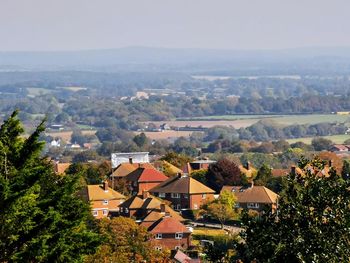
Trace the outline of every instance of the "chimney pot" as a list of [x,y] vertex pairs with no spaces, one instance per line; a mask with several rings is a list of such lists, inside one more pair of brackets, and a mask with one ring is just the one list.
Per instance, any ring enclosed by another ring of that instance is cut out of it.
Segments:
[[129,157],[129,163],[132,164],[133,164],[133,158],[131,157]]
[[294,166],[291,166],[291,173],[292,175],[296,175],[296,166],[292,165]]
[[333,164],[333,160],[329,160],[329,167],[332,167],[334,163]]
[[103,187],[104,191],[108,191],[108,182],[106,179],[103,183]]
[[143,190],[142,195],[143,199],[147,199],[149,196],[149,192],[147,190]]
[[165,204],[162,203],[160,206],[160,209],[161,213],[165,213],[166,212],[165,209]]
[[246,167],[244,167],[248,170],[250,170],[250,162],[248,160],[246,163]]

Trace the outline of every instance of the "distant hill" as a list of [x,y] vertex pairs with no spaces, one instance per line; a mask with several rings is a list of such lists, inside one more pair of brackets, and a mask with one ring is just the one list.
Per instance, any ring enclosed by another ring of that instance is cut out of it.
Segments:
[[135,70],[140,71],[171,71],[175,70],[180,71],[206,72],[221,71],[236,69],[244,70],[275,69],[285,68],[288,72],[293,69],[298,69],[302,68],[312,70],[318,68],[322,70],[337,71],[341,72],[350,70],[350,48],[303,48],[279,50],[222,50],[200,49],[177,49],[133,47],[119,49],[101,50],[71,51],[43,52],[0,52],[0,71],[50,70],[72,70],[125,71],[131,71]]

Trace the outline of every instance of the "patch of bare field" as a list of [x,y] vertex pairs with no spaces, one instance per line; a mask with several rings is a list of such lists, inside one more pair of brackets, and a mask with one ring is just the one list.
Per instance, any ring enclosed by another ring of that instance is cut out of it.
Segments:
[[153,123],[158,126],[165,123],[172,127],[197,127],[210,128],[216,126],[225,126],[230,127],[230,126],[237,129],[242,127],[244,128],[249,126],[255,123],[261,119],[244,119],[242,120],[219,120],[207,121],[195,120],[173,121],[168,121],[150,122],[147,123]]
[[[175,138],[182,137],[188,137],[194,132],[190,131],[183,131],[165,130],[167,131],[157,132],[144,132],[147,137],[153,140],[158,140]],[[135,132],[135,134],[139,134],[142,132]]]

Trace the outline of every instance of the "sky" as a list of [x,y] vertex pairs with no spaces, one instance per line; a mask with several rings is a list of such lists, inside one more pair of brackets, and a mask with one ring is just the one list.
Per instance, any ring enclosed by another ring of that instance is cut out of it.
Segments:
[[244,49],[279,49],[303,47],[329,47],[350,46],[350,1],[346,0],[171,0],[18,0],[0,0],[0,51],[43,51],[66,50],[103,49],[137,46],[176,48]]

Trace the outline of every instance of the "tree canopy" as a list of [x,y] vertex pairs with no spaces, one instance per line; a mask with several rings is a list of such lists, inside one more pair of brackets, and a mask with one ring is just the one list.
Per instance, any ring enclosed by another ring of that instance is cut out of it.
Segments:
[[99,244],[99,236],[94,232],[89,205],[77,196],[80,187],[80,175],[63,176],[55,175],[52,164],[40,156],[43,144],[38,140],[40,134],[44,129],[44,121],[39,125],[34,132],[26,139],[22,137],[23,130],[16,110],[2,125],[0,129],[0,252],[0,262],[74,262],[83,260],[84,255],[92,253]]
[[289,175],[286,180],[286,186],[279,201],[279,205],[276,213],[266,213],[255,219],[244,217],[246,229],[241,235],[245,241],[239,245],[238,257],[248,262],[255,259],[259,262],[348,262],[350,255],[350,248],[349,244],[350,236],[349,228],[350,220],[350,180],[345,180],[332,168],[327,176],[319,172],[324,169],[326,162],[315,159],[311,161],[301,160],[299,165],[303,172]]

